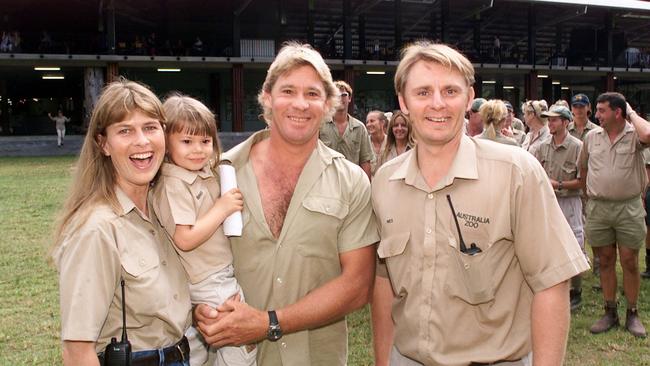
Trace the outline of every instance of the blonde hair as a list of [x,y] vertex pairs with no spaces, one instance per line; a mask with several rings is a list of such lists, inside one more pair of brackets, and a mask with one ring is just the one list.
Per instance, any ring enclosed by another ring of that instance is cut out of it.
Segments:
[[163,104],[163,109],[167,119],[166,126],[166,137],[173,133],[184,133],[196,136],[207,136],[211,137],[213,141],[214,157],[215,163],[218,163],[220,158],[220,143],[217,132],[216,117],[203,103],[194,98],[177,93],[168,97]]
[[486,134],[489,139],[495,140],[497,136],[497,133],[501,128],[508,114],[507,107],[503,101],[494,99],[484,102],[479,109],[478,113],[480,114],[484,125],[486,129]]
[[334,82],[335,85],[339,90],[342,89],[344,90],[352,96],[353,92],[353,91],[350,85],[346,82],[342,80],[338,80]]
[[541,114],[548,111],[548,103],[544,100],[530,100],[523,103],[521,109],[524,114],[527,112],[533,113],[537,119],[539,119],[545,126],[548,122],[548,119]]
[[472,64],[463,54],[447,45],[426,40],[421,40],[408,45],[402,50],[400,63],[395,74],[394,83],[395,90],[398,95],[403,93],[407,78],[410,70],[416,62],[422,60],[436,63],[449,68],[459,71],[464,77],[469,87],[475,83],[475,72]]
[[393,114],[388,124],[387,131],[387,137],[386,148],[382,154],[381,161],[384,162],[387,160],[390,149],[391,146],[396,145],[396,139],[393,130],[394,125],[396,124],[398,119],[402,119],[404,120],[408,130],[407,137],[407,146],[413,147],[415,143],[413,136],[414,133],[411,122],[407,115],[397,109]]
[[74,231],[84,224],[91,210],[98,204],[106,203],[112,207],[115,212],[120,212],[120,206],[115,193],[116,178],[116,172],[111,159],[103,154],[101,138],[105,136],[107,127],[115,123],[125,120],[131,113],[140,112],[159,121],[164,127],[165,117],[161,102],[154,93],[145,86],[139,83],[120,78],[120,80],[108,84],[104,89],[92,113],[90,121],[80,154],[68,196],[60,213],[55,229],[52,251],[59,246],[66,232]]
[[272,120],[272,109],[264,106],[264,93],[270,94],[279,77],[301,66],[309,66],[313,67],[320,78],[323,84],[327,99],[330,104],[330,108],[325,114],[323,122],[331,119],[339,102],[339,90],[335,85],[332,78],[330,70],[321,55],[309,45],[291,41],[284,44],[267,72],[262,88],[258,94],[258,102],[263,110],[263,116],[268,125]]

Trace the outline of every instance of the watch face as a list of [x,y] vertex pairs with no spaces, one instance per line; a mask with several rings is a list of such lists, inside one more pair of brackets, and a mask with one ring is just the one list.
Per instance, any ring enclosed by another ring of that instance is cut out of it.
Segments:
[[280,339],[282,336],[282,332],[278,325],[277,328],[272,326],[269,330],[267,336],[268,340],[272,341],[276,341]]

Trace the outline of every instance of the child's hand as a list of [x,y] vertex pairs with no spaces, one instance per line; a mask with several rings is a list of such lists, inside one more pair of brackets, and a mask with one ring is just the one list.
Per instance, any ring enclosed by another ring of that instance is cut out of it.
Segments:
[[227,214],[227,216],[237,211],[241,211],[243,208],[243,196],[238,188],[234,188],[222,194],[220,198],[214,203],[223,207]]

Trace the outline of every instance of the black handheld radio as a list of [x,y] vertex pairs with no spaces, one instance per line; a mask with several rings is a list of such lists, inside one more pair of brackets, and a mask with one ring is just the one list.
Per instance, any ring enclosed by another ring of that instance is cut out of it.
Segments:
[[125,288],[124,280],[121,278],[122,304],[122,310],[123,324],[122,337],[119,343],[115,337],[112,337],[111,342],[105,349],[104,354],[104,366],[130,366],[131,360],[131,345],[127,338],[125,308]]

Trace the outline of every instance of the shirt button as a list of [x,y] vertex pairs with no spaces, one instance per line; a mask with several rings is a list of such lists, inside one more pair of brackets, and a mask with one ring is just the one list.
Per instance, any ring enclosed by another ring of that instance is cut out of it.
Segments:
[[167,264],[166,260],[164,260],[160,263],[162,263],[162,265],[167,265]]
[[326,212],[330,212],[330,207],[329,206],[325,206],[325,210]]
[[176,301],[178,299],[178,295],[176,294],[174,294],[173,297]]
[[155,236],[155,232],[152,228],[150,231],[151,235]]
[[276,281],[281,284],[283,283],[283,280],[279,277],[277,277]]
[[286,342],[282,342],[281,345],[283,348],[287,348],[287,346]]
[[144,259],[140,259],[139,261],[139,265],[142,267],[144,267],[146,264],[146,260]]
[[465,263],[464,266],[465,269],[469,269],[470,267],[471,266],[467,263]]
[[428,199],[433,199],[433,194],[431,193],[430,192],[427,196]]
[[431,234],[432,233],[432,229],[431,228],[427,228],[426,232],[427,234]]

